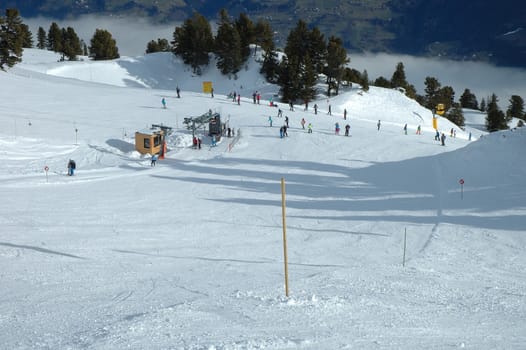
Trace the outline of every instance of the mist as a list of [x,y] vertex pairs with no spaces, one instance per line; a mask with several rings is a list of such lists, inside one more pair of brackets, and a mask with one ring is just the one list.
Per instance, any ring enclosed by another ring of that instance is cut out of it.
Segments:
[[[455,92],[455,100],[458,100],[466,88],[476,95],[478,102],[495,93],[499,99],[499,104],[502,109],[506,109],[509,104],[509,100],[512,95],[518,95],[526,99],[526,69],[506,67],[499,67],[488,63],[465,61],[456,61],[440,58],[419,57],[406,55],[380,54],[358,54],[353,53],[349,54],[351,60],[350,66],[362,72],[366,69],[370,80],[374,80],[380,76],[390,79],[399,61],[404,64],[407,81],[415,86],[419,94],[424,94],[424,82],[426,77],[434,77],[444,86],[451,86]],[[137,18],[89,15],[73,20],[61,20],[39,17],[22,20],[28,25],[33,34],[34,41],[40,25],[47,32],[52,22],[56,22],[61,28],[72,27],[80,38],[89,46],[90,41],[96,29],[103,29],[108,30],[116,41],[121,56],[140,56],[145,54],[146,46],[149,41],[161,38],[171,41],[176,27],[182,23],[164,24],[157,24],[145,17]]]

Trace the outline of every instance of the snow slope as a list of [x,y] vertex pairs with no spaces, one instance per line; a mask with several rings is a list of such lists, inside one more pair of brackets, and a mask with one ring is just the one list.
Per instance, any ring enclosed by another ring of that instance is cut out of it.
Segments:
[[[431,113],[397,91],[371,87],[368,93],[356,87],[328,100],[320,95],[318,115],[297,105],[294,112],[279,104],[290,120],[289,137],[280,140],[277,108],[267,106],[278,90],[259,77],[257,64],[251,61],[235,80],[221,77],[212,66],[197,77],[169,53],[104,62],[59,62],[53,53],[26,49],[23,63],[0,75],[0,197],[0,342],[5,349],[444,349],[522,349],[526,343],[526,256],[525,155],[526,131],[518,129],[486,135],[475,122],[463,131],[441,118],[438,127],[448,135],[445,148],[434,141]],[[183,117],[201,115],[210,109],[219,112],[238,133],[235,139],[224,138],[213,149],[206,134],[202,151],[190,149],[190,132],[183,128]],[[174,127],[167,157],[151,168],[149,158],[134,151],[133,132],[158,123]],[[280,179],[284,178],[286,191],[286,225],[290,295],[285,297],[282,216]],[[350,124],[352,137],[334,135],[334,123]],[[74,177],[64,176],[69,158],[76,160],[78,171]],[[201,93],[202,81],[213,81],[216,97]],[[314,124],[312,135],[300,128],[301,117]],[[234,90],[243,94],[240,106],[225,95]],[[252,104],[253,90],[263,93],[262,105]],[[456,138],[448,137],[451,127],[457,130]],[[423,135],[415,135],[416,126],[422,125]],[[173,89],[178,86],[182,89],[180,100]],[[166,97],[168,108],[162,109],[161,98]],[[268,116],[274,118],[274,127],[268,127]],[[468,141],[469,130],[475,135],[476,141]],[[407,247],[403,266],[404,232]],[[343,120],[343,109],[348,109],[348,121]],[[408,136],[401,128],[408,123]]]

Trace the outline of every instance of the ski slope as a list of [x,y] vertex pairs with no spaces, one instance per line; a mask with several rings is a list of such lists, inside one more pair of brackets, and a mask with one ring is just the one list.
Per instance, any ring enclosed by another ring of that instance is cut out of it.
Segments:
[[[465,132],[441,117],[438,128],[447,134],[445,147],[434,141],[431,113],[398,91],[372,87],[367,93],[356,86],[329,100],[319,95],[317,115],[297,104],[294,111],[278,102],[290,122],[287,138],[279,139],[279,128],[284,122],[267,102],[279,91],[259,76],[257,62],[250,62],[235,80],[223,77],[211,66],[198,77],[170,54],[155,54],[104,62],[58,62],[54,53],[25,49],[24,62],[0,76],[0,197],[0,342],[4,349],[423,349],[521,349],[526,343],[526,220],[525,153],[526,131],[519,129],[488,134],[481,130],[484,116],[470,111]],[[210,147],[210,138],[203,134],[203,149],[191,149],[191,133],[183,127],[182,118],[201,115],[209,110],[217,111],[237,133],[237,140],[223,138],[216,147]],[[168,139],[168,156],[151,168],[149,158],[134,151],[134,132],[158,123],[174,127],[175,131]],[[281,179],[285,180],[289,295],[285,297]],[[334,135],[334,123],[351,125],[351,137]],[[78,173],[72,177],[65,176],[68,159],[75,159]],[[213,81],[215,98],[201,92],[203,81]],[[314,124],[312,135],[301,128],[301,117]],[[232,90],[242,94],[240,106],[227,97]],[[261,105],[251,103],[254,90],[262,93]],[[455,138],[449,137],[451,127],[458,131]],[[181,98],[176,98],[175,87],[181,87]],[[414,134],[419,124],[423,135]],[[267,125],[271,115],[275,126]]]

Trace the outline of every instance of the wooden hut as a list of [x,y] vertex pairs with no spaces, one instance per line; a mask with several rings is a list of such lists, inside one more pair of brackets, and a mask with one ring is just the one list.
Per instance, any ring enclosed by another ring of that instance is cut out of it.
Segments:
[[152,127],[152,128],[135,132],[135,148],[139,153],[144,154],[161,154],[164,141],[165,131],[158,127]]

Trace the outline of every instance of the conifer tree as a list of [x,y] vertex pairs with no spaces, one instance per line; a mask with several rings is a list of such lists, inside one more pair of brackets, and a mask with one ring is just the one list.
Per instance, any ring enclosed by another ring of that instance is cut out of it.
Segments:
[[436,78],[427,76],[425,79],[425,94],[424,99],[425,103],[425,107],[431,110],[435,109],[438,103],[442,103],[439,100],[439,92],[441,85]]
[[218,27],[217,34],[214,41],[215,47],[214,51],[217,57],[217,67],[221,72],[223,74],[236,74],[239,70],[243,61],[242,60],[242,53],[241,40],[236,28],[233,23],[232,23],[226,10],[222,9],[220,12],[220,22]]
[[350,61],[347,56],[347,52],[343,46],[341,39],[334,36],[331,36],[327,45],[327,63],[326,67],[325,72],[327,78],[328,90],[329,97],[331,90],[334,90],[337,96],[339,92],[339,87],[341,83],[345,66]]
[[34,46],[33,37],[28,25],[22,23],[21,26],[21,32],[23,36],[23,42],[22,44],[23,48],[31,48]]
[[369,81],[368,74],[367,70],[364,70],[362,74],[362,78],[361,82],[362,88],[364,91],[368,91],[369,89]]
[[24,32],[22,26],[22,21],[17,9],[6,9],[5,17],[0,17],[0,69],[5,70],[4,66],[12,67],[17,63],[21,61],[23,50]]
[[374,82],[373,85],[378,87],[387,88],[391,88],[391,82],[384,77],[383,76],[379,76]]
[[52,22],[48,31],[47,40],[47,49],[56,52],[60,52],[62,49],[61,45],[62,43],[62,31],[61,29],[56,22]]
[[408,83],[406,79],[406,76],[404,66],[402,62],[399,62],[396,67],[396,69],[391,78],[390,85],[394,88],[400,87],[405,89],[409,84]]
[[[321,32],[317,27],[313,27],[309,34],[309,56],[312,62],[316,69],[316,73],[319,74],[323,73],[327,62],[328,49],[324,35]],[[342,44],[339,45],[342,46]]]
[[524,108],[524,101],[521,96],[516,95],[512,95],[509,101],[511,103],[510,104],[506,112],[506,115],[509,122],[513,118],[525,119]]
[[485,112],[487,107],[486,106],[486,101],[483,97],[480,104],[480,111]]
[[114,39],[109,31],[102,29],[96,29],[96,30],[90,42],[89,52],[91,57],[95,60],[107,60],[119,58],[118,48]]
[[234,26],[239,36],[240,42],[241,59],[243,63],[247,60],[250,55],[250,44],[253,44],[255,41],[255,28],[254,24],[250,19],[245,13],[240,13],[238,19],[234,22]]
[[173,35],[172,50],[175,55],[180,56],[185,64],[190,64],[192,67],[195,74],[200,74],[201,70],[200,66],[208,65],[210,60],[209,53],[213,51],[214,39],[212,33],[210,24],[202,14],[195,12],[192,18],[187,19],[181,27],[176,27]]
[[46,48],[47,35],[45,30],[41,27],[39,27],[37,34],[37,48],[42,50]]
[[457,103],[455,103],[445,116],[445,117],[453,123],[460,127],[464,127],[465,123],[465,120],[461,106]]
[[146,54],[148,54],[158,52],[170,52],[171,48],[169,43],[167,39],[164,39],[158,38],[157,41],[153,40],[149,41],[147,45]]
[[80,40],[78,36],[72,27],[69,27],[65,29],[63,27],[61,36],[62,40],[61,47],[62,59],[66,58],[70,61],[76,60],[78,55],[82,55],[83,52]]
[[275,49],[274,36],[272,29],[268,21],[260,19],[255,26],[255,44],[260,46],[263,51],[263,62],[260,71],[270,83],[276,83],[279,72],[279,63],[277,59],[277,54]]
[[460,104],[462,108],[475,109],[479,109],[478,104],[476,96],[468,89],[466,88],[460,98]]
[[490,132],[501,130],[508,129],[508,126],[506,122],[506,117],[504,113],[499,109],[498,104],[498,99],[496,95],[492,93],[492,96],[487,100],[489,100],[487,108],[486,125],[487,130]]

